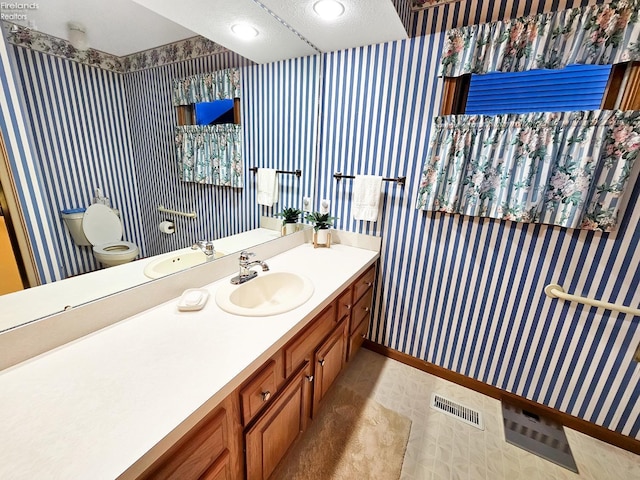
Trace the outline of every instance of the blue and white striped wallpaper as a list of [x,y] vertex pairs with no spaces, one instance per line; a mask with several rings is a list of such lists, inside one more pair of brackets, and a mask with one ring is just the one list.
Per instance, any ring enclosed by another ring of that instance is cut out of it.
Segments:
[[[317,112],[319,97],[319,71],[320,57],[307,57],[261,65],[252,65],[244,57],[229,52],[217,55],[127,74],[125,78],[135,162],[137,166],[137,183],[140,194],[141,214],[148,254],[153,255],[190,245],[200,239],[214,239],[231,235],[259,226],[260,215],[272,216],[286,206],[301,206],[303,192],[312,192],[316,152]],[[234,189],[180,182],[173,147],[173,129],[177,121],[171,95],[172,79],[232,67],[241,67],[242,91],[241,113],[244,139],[245,189]],[[255,174],[249,171],[249,167],[266,167],[284,170],[302,169],[301,179],[291,175],[280,175],[279,202],[272,208],[257,206]],[[157,213],[160,204],[168,208],[188,212],[195,211],[198,215],[197,220]],[[176,223],[176,234],[163,235],[156,226],[166,217]]]
[[[221,54],[189,60],[140,71],[125,74],[124,79],[132,141],[133,159],[136,166],[136,181],[140,202],[140,218],[144,231],[147,256],[162,253],[188,246],[199,240],[219,238],[245,229],[247,224],[254,225],[253,206],[245,201],[242,189],[225,188],[181,182],[178,178],[178,167],[174,151],[174,128],[177,123],[176,110],[172,102],[172,87],[174,79],[205,72],[245,65],[251,62],[236,54],[227,52]],[[159,205],[179,211],[197,213],[197,219],[164,214],[157,211]],[[161,233],[157,227],[164,218],[175,222],[177,232],[171,236]]]
[[60,216],[60,211],[71,208],[86,207],[91,203],[95,189],[99,187],[105,195],[111,199],[112,206],[120,211],[125,231],[124,238],[139,245],[144,253],[144,238],[139,217],[138,197],[135,178],[136,165],[133,161],[125,95],[122,75],[20,47],[14,47],[17,67],[16,71],[24,94],[28,121],[33,137],[34,155],[42,172],[42,187],[45,193],[48,212],[53,224],[53,241],[59,246],[62,278],[94,270],[99,267],[90,248],[75,245]]
[[[438,113],[442,97],[442,81],[437,78],[437,67],[446,29],[473,21],[477,23],[552,9],[570,8],[587,2],[533,0],[525,2],[489,0],[465,1],[420,11],[413,22],[418,33],[437,32],[407,40],[326,54],[318,169],[319,196],[332,199],[332,213],[339,217],[338,228],[364,233],[382,234],[383,248],[371,340],[638,439],[640,436],[640,366],[631,359],[640,338],[638,318],[549,299],[542,290],[549,283],[561,283],[568,292],[637,307],[640,303],[640,252],[637,248],[640,237],[640,182],[636,181],[640,164],[634,173],[635,185],[619,232],[608,234],[424,212],[415,209],[421,165],[427,149],[432,117]],[[381,222],[373,224],[351,220],[351,181],[336,182],[331,176],[335,172],[407,176],[407,185],[384,184],[385,198]]]
[[[637,247],[640,236],[640,182],[636,182],[619,232],[606,234],[416,211],[415,206],[419,176],[430,133],[431,120],[438,111],[442,96],[442,81],[436,77],[444,30],[452,27],[595,3],[575,0],[481,0],[466,0],[416,12],[411,27],[416,38],[266,65],[243,67],[243,114],[247,165],[303,169],[300,189],[295,190],[295,177],[283,178],[280,206],[293,206],[302,195],[313,194],[316,208],[321,198],[330,198],[338,228],[383,236],[383,249],[371,340],[636,438],[640,438],[640,367],[631,358],[640,336],[637,318],[551,300],[541,290],[550,282],[561,284],[570,292],[634,306],[640,304],[640,259]],[[172,208],[184,208],[214,217],[213,209],[232,212],[243,224],[254,227],[257,216],[250,175],[242,195],[221,191],[218,198],[203,186],[167,187],[172,159],[169,130],[143,118],[152,111],[172,128],[174,113],[164,106],[149,110],[149,102],[165,102],[161,90],[168,87],[167,78],[230,65],[239,59],[208,60],[201,66],[177,64],[131,75],[123,80],[130,135],[132,170],[137,177],[141,232],[150,254],[167,246],[151,234],[160,218],[155,210],[159,201]],[[407,186],[386,183],[381,222],[373,224],[351,220],[351,181],[336,182],[331,175],[335,172],[407,176]],[[196,236],[217,235],[215,219],[199,231],[184,225],[188,243]],[[91,88],[108,88],[92,79]],[[259,213],[271,214],[273,209],[261,209]]]
[[14,190],[21,208],[21,214],[26,222],[33,261],[35,265],[38,278],[33,280],[43,283],[62,279],[58,264],[59,252],[55,232],[53,232],[53,221],[46,203],[45,192],[42,187],[42,173],[32,151],[31,132],[27,128],[26,120],[23,114],[24,102],[21,89],[16,83],[12,73],[15,69],[15,61],[12,48],[3,37],[0,41],[0,85],[3,94],[0,98],[0,126],[7,156],[7,161],[13,177],[14,186],[5,185],[5,190]]
[[[258,227],[261,214],[271,216],[286,206],[301,206],[302,193],[312,194],[314,182],[320,71],[320,56],[301,58],[258,66],[231,51],[126,74],[114,73],[20,47],[14,46],[17,74],[26,100],[25,113],[34,138],[36,166],[42,169],[43,205],[53,226],[48,243],[61,251],[44,270],[53,272],[48,278],[54,280],[91,271],[99,268],[89,248],[75,246],[59,215],[62,209],[88,206],[98,186],[121,213],[124,225],[124,238],[137,244],[143,256],[155,255],[187,246],[200,239],[215,239]],[[179,182],[173,147],[173,130],[177,121],[171,95],[172,79],[199,73],[233,67],[241,67],[243,82],[242,116],[246,165],[245,189],[233,189]],[[255,197],[255,175],[247,170],[252,166],[304,171],[300,179],[292,175],[280,175],[280,201],[274,208],[258,207]],[[158,205],[181,211],[198,213],[197,219],[158,213]],[[176,223],[175,235],[164,235],[156,227],[165,218]]]

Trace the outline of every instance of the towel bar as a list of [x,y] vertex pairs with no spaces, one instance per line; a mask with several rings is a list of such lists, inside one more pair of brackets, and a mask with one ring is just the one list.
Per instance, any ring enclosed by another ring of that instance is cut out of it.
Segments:
[[615,304],[598,300],[566,293],[562,287],[556,284],[550,284],[545,287],[544,291],[549,297],[562,299],[568,301],[574,301],[585,304],[587,305],[630,314],[636,316],[640,316],[640,309],[636,309],[628,306]]
[[[397,183],[404,188],[406,180],[406,176],[399,176],[401,177],[393,178],[383,178],[382,181],[395,182]],[[343,178],[349,179],[353,179],[356,177],[352,175],[343,175],[342,173],[338,172],[334,173],[333,177],[338,181],[339,181]]]
[[[277,170],[276,169],[276,173],[281,174],[293,174],[297,176],[298,177],[300,177],[302,173],[300,169],[297,169],[293,171]],[[251,167],[247,170],[254,172],[252,173],[257,174],[258,168],[259,167]]]
[[196,218],[198,214],[194,211],[195,212],[182,212],[170,209],[168,209],[161,205],[158,206],[158,211],[161,212],[166,213],[183,216],[191,218]]

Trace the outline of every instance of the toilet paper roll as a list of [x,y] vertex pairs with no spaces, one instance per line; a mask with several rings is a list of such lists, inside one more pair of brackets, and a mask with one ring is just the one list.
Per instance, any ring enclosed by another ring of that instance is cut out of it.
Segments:
[[167,234],[171,234],[175,233],[175,226],[173,222],[169,221],[162,221],[159,225],[159,230],[164,233]]

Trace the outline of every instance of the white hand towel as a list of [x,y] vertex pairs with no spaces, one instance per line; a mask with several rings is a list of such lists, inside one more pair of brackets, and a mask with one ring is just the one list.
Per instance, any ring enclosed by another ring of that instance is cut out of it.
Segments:
[[381,192],[382,180],[382,176],[356,175],[353,183],[352,204],[352,212],[354,220],[374,221],[378,221]]
[[259,204],[271,207],[278,202],[278,191],[279,189],[278,176],[275,169],[258,168],[257,173],[257,202]]

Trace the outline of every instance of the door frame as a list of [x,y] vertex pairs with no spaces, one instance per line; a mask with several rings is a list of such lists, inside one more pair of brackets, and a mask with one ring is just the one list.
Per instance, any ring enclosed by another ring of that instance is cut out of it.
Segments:
[[4,139],[0,131],[0,206],[3,212],[13,250],[23,283],[25,288],[36,286],[41,284],[36,262],[21,206],[18,200],[18,195],[11,169]]

